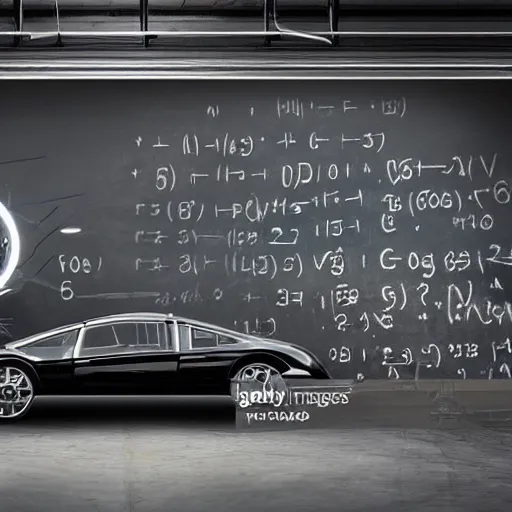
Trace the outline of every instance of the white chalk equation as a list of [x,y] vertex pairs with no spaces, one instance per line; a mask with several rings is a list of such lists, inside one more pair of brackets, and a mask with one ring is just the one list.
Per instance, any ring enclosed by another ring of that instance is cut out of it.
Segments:
[[[475,139],[469,132],[465,143],[462,136],[439,125],[436,146],[426,132],[415,102],[404,96],[335,98],[325,101],[282,94],[236,105],[212,99],[195,107],[201,122],[137,127],[125,140],[122,172],[125,191],[116,223],[117,254],[92,252],[64,252],[52,263],[61,280],[58,290],[64,302],[74,301],[89,286],[118,271],[138,289],[147,291],[151,307],[159,311],[216,311],[227,326],[247,333],[293,340],[294,332],[333,369],[353,364],[371,373],[372,361],[387,378],[397,379],[421,367],[422,371],[447,371],[455,378],[508,378],[512,357],[504,340],[512,324],[512,296],[509,291],[512,268],[512,243],[506,229],[512,202],[512,179],[502,139]],[[114,191],[111,206],[117,205]]]

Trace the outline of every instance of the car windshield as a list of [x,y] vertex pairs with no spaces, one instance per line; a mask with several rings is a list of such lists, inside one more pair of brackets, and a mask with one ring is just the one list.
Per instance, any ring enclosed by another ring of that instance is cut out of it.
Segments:
[[78,330],[74,330],[43,338],[32,343],[15,348],[15,349],[28,355],[36,357],[45,360],[59,360],[71,358],[78,334]]

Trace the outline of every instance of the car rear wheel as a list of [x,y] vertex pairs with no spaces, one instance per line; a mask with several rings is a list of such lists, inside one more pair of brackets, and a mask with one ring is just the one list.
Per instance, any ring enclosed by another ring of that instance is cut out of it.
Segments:
[[242,391],[286,391],[286,385],[279,371],[268,363],[251,363],[241,368],[234,377],[231,382],[231,397],[237,402]]
[[31,406],[35,396],[33,383],[27,371],[11,364],[4,365],[0,364],[0,420],[9,420],[19,418],[28,412]]

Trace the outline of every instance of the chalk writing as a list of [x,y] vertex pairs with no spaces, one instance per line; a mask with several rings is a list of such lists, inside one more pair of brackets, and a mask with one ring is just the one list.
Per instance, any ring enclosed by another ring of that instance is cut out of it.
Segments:
[[[264,87],[266,92],[236,95],[236,100],[216,92],[188,107],[192,115],[181,123],[172,120],[151,122],[151,108],[143,122],[129,121],[118,151],[123,154],[123,195],[117,200],[114,189],[109,205],[121,210],[115,220],[116,255],[81,247],[74,252],[63,248],[52,263],[59,280],[54,285],[58,299],[74,305],[88,283],[100,283],[107,269],[155,293],[146,295],[152,310],[203,317],[248,334],[275,338],[306,345],[334,374],[392,379],[441,377],[511,379],[512,353],[509,331],[512,324],[512,299],[507,288],[512,270],[512,241],[505,235],[512,202],[512,180],[504,135],[481,140],[459,125],[443,126],[442,113],[430,114],[414,92],[391,94],[389,89],[350,95],[337,91],[330,94],[273,92]],[[435,123],[437,138],[429,136]]]
[[[372,333],[392,331],[396,328],[396,316],[412,308],[419,323],[426,323],[432,315],[444,314],[448,325],[472,322],[503,325],[512,321],[512,305],[476,296],[472,276],[465,287],[451,279],[458,275],[490,272],[492,266],[512,266],[512,249],[492,242],[487,248],[442,250],[406,249],[391,241],[375,259],[359,252],[356,240],[377,224],[387,236],[412,229],[405,216],[412,219],[415,233],[431,215],[443,215],[456,230],[492,232],[496,222],[493,205],[509,205],[512,195],[507,180],[499,178],[499,154],[456,155],[439,162],[409,157],[387,159],[380,167],[386,173],[391,190],[380,181],[378,197],[366,190],[359,180],[380,174],[376,166],[364,161],[364,150],[382,151],[393,141],[385,131],[367,131],[360,134],[332,133],[318,126],[304,135],[303,129],[285,130],[277,136],[245,128],[243,133],[226,131],[208,135],[191,131],[177,136],[184,156],[197,159],[206,152],[222,160],[179,170],[170,163],[156,170],[156,189],[167,197],[135,204],[135,214],[146,222],[134,235],[136,245],[170,249],[135,259],[135,271],[147,273],[166,272],[197,276],[224,275],[224,279],[248,279],[251,287],[260,279],[281,283],[288,275],[295,280],[294,286],[276,286],[274,298],[249,291],[238,295],[241,303],[270,303],[279,310],[318,308],[329,316],[334,331]],[[423,362],[425,368],[438,369],[443,359],[458,360],[477,359],[484,348],[469,340],[463,343],[446,341],[417,347],[335,346],[327,349],[327,358],[336,365],[379,359],[388,378],[400,378],[404,368]],[[313,113],[353,115],[365,107],[345,99],[341,104],[322,105],[302,99],[277,97],[276,103],[279,120],[292,116],[303,121]],[[343,151],[355,147],[363,159],[323,163],[312,156],[278,165],[253,164],[251,158],[276,147],[285,155],[300,148],[304,155],[318,155],[336,141],[343,160]],[[165,292],[155,299],[155,305],[165,307],[178,303],[187,304],[222,301],[225,297],[221,281],[218,287],[201,293],[197,288],[176,293]],[[369,287],[335,281],[373,268],[379,270],[385,282],[379,286],[380,308],[366,306]],[[234,321],[234,327],[247,333],[274,335],[280,327],[273,316]],[[279,187],[287,194],[268,199],[268,192],[236,193],[237,184],[253,182],[256,177],[276,191]],[[386,116],[405,116],[407,100],[381,100],[381,113]],[[333,281],[331,292],[300,285],[305,275]],[[214,183],[221,187],[236,187],[203,201],[197,190]],[[487,187],[467,189],[464,183],[442,181],[450,175],[473,182],[491,180]],[[376,198],[385,209],[371,220],[364,212],[365,205],[376,204]],[[321,246],[305,249],[311,239],[336,242],[337,246],[322,251]],[[211,104],[205,108],[212,121],[219,116],[223,106]],[[434,188],[422,186],[421,181],[434,174],[440,179]],[[429,282],[441,273],[446,281],[445,291]],[[160,221],[152,227],[151,220],[164,216],[173,227],[162,230]],[[73,268],[85,272],[92,266],[75,263]],[[455,374],[466,379],[466,368],[455,368]],[[492,344],[493,354],[503,353],[502,345]],[[66,285],[63,292],[68,298],[73,292]],[[255,117],[254,107],[247,107],[251,117]],[[395,280],[400,275],[411,275],[405,280]],[[407,183],[414,185],[412,190],[403,189]]]
[[60,284],[60,296],[62,300],[69,301],[75,297],[75,293],[73,289],[73,278],[76,276],[88,276],[101,272],[103,261],[102,257],[83,257],[85,256],[59,254],[57,259],[59,264],[60,273],[64,275],[64,279]]

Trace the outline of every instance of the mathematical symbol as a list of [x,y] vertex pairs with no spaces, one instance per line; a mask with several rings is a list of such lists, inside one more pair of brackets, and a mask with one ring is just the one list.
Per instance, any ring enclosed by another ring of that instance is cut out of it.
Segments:
[[219,106],[217,105],[214,106],[210,105],[207,110],[207,115],[209,115],[214,118],[218,116],[219,114]]
[[138,178],[137,177],[139,173],[140,172],[136,169],[134,169],[131,174],[132,174],[134,178]]
[[345,199],[346,202],[355,200],[359,199],[362,203],[362,192],[360,189],[358,195],[353,197],[349,197]]
[[158,136],[157,139],[157,144],[154,144],[153,146],[154,148],[159,147],[169,147],[169,145],[167,144],[163,144],[161,141],[160,136]]
[[210,174],[202,173],[192,173],[190,176],[190,183],[193,185],[197,184],[196,183],[196,178],[201,177],[208,177],[209,175]]
[[494,281],[494,283],[491,283],[490,288],[492,289],[496,289],[503,290],[503,288],[501,284],[498,279],[499,278],[495,278]]
[[253,173],[249,176],[254,177],[259,176],[263,176],[263,179],[266,180],[267,176],[267,169],[264,169],[263,172],[259,173]]
[[252,301],[253,300],[259,300],[263,297],[253,296],[252,296],[250,292],[246,294],[244,294],[242,299],[243,301],[247,301],[248,303]]

